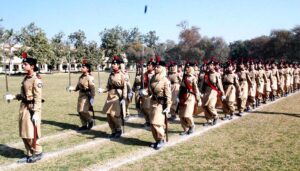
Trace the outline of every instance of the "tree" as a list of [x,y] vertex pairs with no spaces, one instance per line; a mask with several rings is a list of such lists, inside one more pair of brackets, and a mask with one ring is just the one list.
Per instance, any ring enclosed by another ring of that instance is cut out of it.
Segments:
[[156,32],[154,31],[150,31],[145,35],[143,37],[144,43],[145,43],[147,47],[152,48],[154,48],[157,44],[157,40],[158,42],[159,38],[160,37],[156,36]]
[[129,33],[123,31],[122,27],[118,26],[115,27],[110,29],[104,29],[104,31],[100,32],[99,35],[101,38],[101,49],[102,47],[105,51],[105,56],[112,56],[120,54],[121,50],[122,50],[123,42],[125,42],[124,38],[124,34],[125,35]]
[[38,63],[47,63],[48,59],[53,55],[52,52],[51,47],[46,36],[46,35],[42,29],[38,27],[33,23],[30,23],[28,26],[21,29],[20,39],[20,43],[24,44],[23,45],[22,48],[18,51],[19,55],[24,51],[26,51],[29,56],[35,57],[38,61]]
[[82,61],[83,57],[87,56],[86,55],[85,46],[86,48],[85,40],[86,42],[86,37],[84,31],[80,30],[79,30],[75,32],[70,34],[68,37],[70,41],[73,45],[75,49],[71,51],[71,57],[72,55],[74,59],[78,61]]
[[52,59],[51,57],[49,60],[49,67],[51,68],[56,65],[62,63],[64,59],[68,54],[68,51],[67,51],[63,40],[64,34],[63,32],[59,32],[58,34],[54,35],[55,36],[51,39],[51,43],[50,43],[53,53]]

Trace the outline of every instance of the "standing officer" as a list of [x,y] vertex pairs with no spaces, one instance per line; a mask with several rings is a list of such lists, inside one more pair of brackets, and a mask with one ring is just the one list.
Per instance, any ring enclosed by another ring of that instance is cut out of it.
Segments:
[[[225,114],[224,120],[225,119],[232,119],[235,108],[234,104],[236,100],[236,94],[237,90],[239,90],[238,76],[233,72],[233,66],[232,62],[228,61],[226,66],[227,70],[224,73],[223,78],[223,82],[225,94],[226,99],[224,100],[223,105],[223,110]],[[226,115],[229,114],[229,116]]]
[[112,61],[111,63],[112,71],[110,75],[109,76],[106,88],[106,90],[100,89],[99,88],[99,93],[104,92],[108,92],[107,99],[103,108],[103,113],[107,113],[107,120],[112,132],[109,138],[120,138],[122,133],[121,124],[122,117],[124,118],[125,113],[123,113],[123,117],[121,112],[125,112],[124,108],[126,103],[125,100],[127,97],[127,87],[125,77],[120,70],[120,66],[121,62],[122,62],[118,56],[115,56]]
[[204,95],[203,100],[203,107],[205,111],[205,117],[207,121],[207,123],[203,125],[206,126],[211,124],[214,125],[217,123],[218,115],[217,111],[215,107],[217,102],[217,98],[218,94],[222,95],[222,100],[224,100],[225,99],[223,87],[222,82],[219,76],[219,75],[220,74],[215,71],[215,65],[214,67],[215,62],[216,61],[212,60],[207,64],[208,68],[208,71],[206,72],[204,80],[201,87],[202,87],[202,91]]
[[185,68],[185,73],[183,77],[183,79],[180,85],[178,98],[179,96],[178,112],[180,119],[181,125],[183,129],[183,132],[179,134],[181,135],[185,135],[190,134],[194,132],[195,125],[194,122],[193,117],[195,106],[196,105],[201,106],[201,104],[200,93],[198,89],[197,78],[194,74],[194,70],[193,65],[192,63],[186,63]]
[[74,90],[71,86],[68,91],[79,91],[79,93],[77,105],[77,111],[79,115],[82,125],[79,129],[80,130],[87,130],[92,128],[94,124],[94,121],[92,117],[89,112],[89,111],[92,107],[94,102],[95,92],[95,87],[94,78],[91,73],[91,64],[88,64],[84,58],[81,68],[82,75],[79,78],[79,80]]
[[181,79],[182,79],[179,74],[177,70],[177,66],[175,62],[173,61],[171,61],[169,66],[170,68],[168,73],[168,77],[171,83],[172,102],[171,111],[171,115],[170,120],[173,121],[176,119],[176,109],[178,104],[177,97],[178,99],[178,95]]
[[41,118],[42,96],[42,89],[43,85],[41,77],[35,72],[39,70],[36,65],[38,60],[25,56],[22,62],[23,69],[25,70],[26,74],[22,82],[21,90],[20,94],[16,95],[16,99],[21,101],[19,116],[19,134],[22,139],[26,149],[27,159],[27,163],[32,163],[37,161],[42,158],[42,147],[38,140],[41,138]]
[[155,69],[155,75],[151,78],[149,86],[148,93],[151,98],[151,107],[149,119],[150,119],[151,129],[153,136],[156,142],[150,145],[153,148],[158,150],[159,149],[164,146],[166,135],[165,129],[166,125],[165,124],[167,119],[166,117],[170,110],[172,102],[171,101],[171,89],[170,82],[167,77],[166,68],[166,63],[157,59],[157,61]]

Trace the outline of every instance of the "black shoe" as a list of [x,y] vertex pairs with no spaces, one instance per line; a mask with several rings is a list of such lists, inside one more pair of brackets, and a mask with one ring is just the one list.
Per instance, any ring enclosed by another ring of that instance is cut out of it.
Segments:
[[122,132],[123,131],[117,131],[115,135],[115,138],[118,138],[116,139],[121,138]]
[[192,125],[189,129],[187,133],[190,134],[192,134],[193,133],[195,129],[195,125]]
[[88,123],[88,124],[87,128],[90,129],[94,126],[94,120],[92,118]]
[[178,134],[181,136],[188,135],[189,134],[188,131],[185,131]]
[[111,133],[113,134],[109,135],[109,139],[110,137],[111,139],[116,137],[116,133]]
[[157,142],[153,143],[152,143],[148,146],[155,149],[157,146]]
[[247,109],[244,111],[249,112],[251,111],[251,110],[249,106],[245,108]]
[[207,122],[203,124],[204,127],[208,126],[212,126],[214,124],[211,122]]
[[40,154],[36,154],[27,158],[27,163],[33,163],[37,161],[42,159],[42,155],[43,155],[41,152]]
[[77,130],[79,131],[82,131],[90,129],[85,125],[81,127]]
[[217,124],[217,119],[213,119],[213,120],[212,124],[215,125]]
[[169,118],[167,119],[172,122],[176,120],[176,116],[173,116],[173,115]]
[[223,120],[227,120],[228,118],[226,114],[223,118]]
[[164,144],[164,140],[160,140],[160,142],[159,140],[155,148],[157,150],[158,150],[163,147],[165,143]]
[[233,114],[231,114],[228,119],[231,120],[233,119]]
[[243,112],[240,112],[236,114],[237,116],[242,117],[243,116]]

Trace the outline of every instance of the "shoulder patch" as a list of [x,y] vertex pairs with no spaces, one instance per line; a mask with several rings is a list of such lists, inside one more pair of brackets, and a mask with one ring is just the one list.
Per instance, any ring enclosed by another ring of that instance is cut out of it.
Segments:
[[43,87],[42,83],[38,83],[37,86],[38,88],[42,88]]

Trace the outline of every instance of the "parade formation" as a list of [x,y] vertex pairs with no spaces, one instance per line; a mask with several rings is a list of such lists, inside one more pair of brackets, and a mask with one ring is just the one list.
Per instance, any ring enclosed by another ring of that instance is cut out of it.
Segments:
[[[95,88],[94,78],[91,74],[91,65],[84,59],[81,66],[81,75],[76,86],[68,86],[67,91],[79,91],[77,111],[82,124],[77,131],[90,130],[95,124],[95,119],[93,106],[96,93],[106,93],[107,97],[101,113],[106,114],[111,133],[108,138],[113,139],[121,138],[125,130],[124,125],[130,117],[129,105],[135,99],[136,109],[144,118],[145,122],[142,127],[152,132],[154,142],[148,146],[157,150],[163,147],[168,141],[168,123],[179,119],[182,129],[181,136],[187,136],[193,133],[195,129],[194,116],[203,112],[206,120],[205,126],[213,126],[218,124],[218,119],[231,120],[234,115],[242,117],[244,112],[248,112],[263,104],[286,96],[300,89],[300,72],[298,63],[289,63],[282,60],[278,62],[273,60],[269,61],[246,59],[241,58],[237,61],[231,61],[221,64],[213,57],[207,61],[203,61],[201,65],[187,60],[180,63],[173,61],[165,62],[159,56],[137,63],[136,72],[133,85],[131,86],[128,73],[121,57],[115,55],[111,60],[111,71],[105,88]],[[36,59],[23,54],[23,68],[26,74],[22,82],[20,94],[14,95],[8,93],[5,97],[6,101],[16,100],[20,101],[19,124],[19,133],[24,143],[27,157],[25,162],[32,163],[42,159],[42,146],[39,141],[41,134],[42,102],[42,91],[43,85],[41,76],[37,73]],[[225,117],[219,117],[218,111],[223,111]]]

